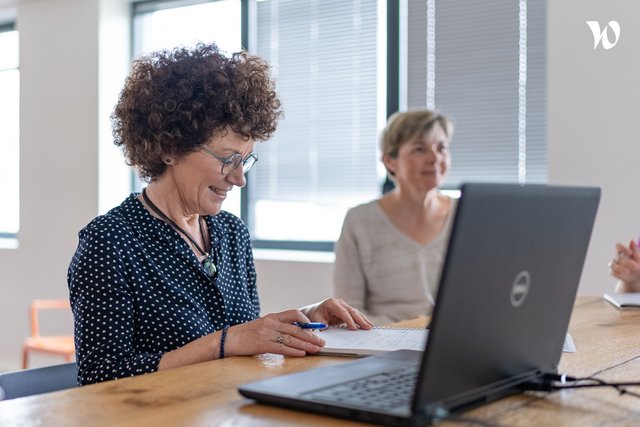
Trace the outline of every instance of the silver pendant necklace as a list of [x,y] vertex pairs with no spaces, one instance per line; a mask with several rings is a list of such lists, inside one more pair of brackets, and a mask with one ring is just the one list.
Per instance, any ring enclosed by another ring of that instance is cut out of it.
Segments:
[[[146,187],[142,192],[143,199],[152,210],[162,219],[173,227],[177,231],[187,238],[201,254],[205,258],[201,261],[205,272],[209,277],[213,277],[217,272],[217,268],[214,262],[210,258],[210,254],[200,247],[199,245],[188,232],[183,229],[156,206],[149,198],[146,193]],[[206,240],[200,215],[198,219],[199,228],[203,242],[206,244]]]

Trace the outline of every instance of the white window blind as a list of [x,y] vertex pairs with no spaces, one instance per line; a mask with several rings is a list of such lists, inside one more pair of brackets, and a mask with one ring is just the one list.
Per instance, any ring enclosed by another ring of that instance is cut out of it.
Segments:
[[329,241],[337,239],[346,209],[379,195],[382,176],[378,160],[378,133],[384,124],[385,90],[386,31],[385,0],[267,0],[256,2],[256,45],[253,51],[267,60],[272,67],[278,93],[282,101],[284,116],[272,140],[256,145],[260,161],[252,173],[248,197],[253,238],[265,240]]
[[471,2],[459,0],[430,0],[422,2],[408,2],[408,23],[409,41],[407,67],[408,107],[436,107],[453,120],[455,127],[454,137],[451,145],[452,167],[446,186],[455,187],[462,181],[524,182],[546,182],[546,141],[545,26],[546,2],[502,0]]

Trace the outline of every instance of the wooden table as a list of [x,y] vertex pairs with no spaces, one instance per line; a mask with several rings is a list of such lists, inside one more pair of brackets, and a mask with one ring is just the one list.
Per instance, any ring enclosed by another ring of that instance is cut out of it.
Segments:
[[[0,426],[191,426],[353,426],[362,424],[333,418],[259,405],[240,396],[235,389],[239,384],[320,366],[341,363],[348,359],[336,357],[309,356],[304,358],[284,358],[272,354],[253,357],[235,357],[142,376],[129,378],[48,394],[0,402]],[[599,297],[579,297],[569,327],[577,347],[577,353],[563,353],[559,370],[575,376],[596,375],[608,381],[640,381],[640,311],[620,312]],[[513,396],[467,412],[462,416],[479,418],[493,424],[507,426],[551,426],[640,425],[640,399],[632,396],[621,396],[612,388],[567,390],[550,394],[530,394]],[[426,318],[404,324],[416,326],[424,324]],[[640,386],[628,389],[640,394]]]

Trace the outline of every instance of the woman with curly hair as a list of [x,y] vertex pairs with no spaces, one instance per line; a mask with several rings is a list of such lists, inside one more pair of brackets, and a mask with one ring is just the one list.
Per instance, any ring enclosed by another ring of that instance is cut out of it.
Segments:
[[90,222],[79,234],[79,245],[69,267],[68,282],[74,319],[79,383],[86,384],[162,370],[234,355],[251,355],[269,352],[295,357],[317,352],[325,344],[319,337],[292,324],[313,321],[369,329],[372,325],[363,315],[342,301],[331,298],[315,305],[260,317],[255,271],[248,230],[240,219],[220,208],[233,186],[245,186],[245,175],[258,159],[253,151],[256,141],[266,141],[275,130],[281,111],[267,65],[261,58],[242,53],[224,56],[214,44],[199,44],[193,49],[182,48],[154,53],[135,62],[112,117],[115,143],[122,148],[128,161],[149,184],[140,194],[132,194],[119,206]]

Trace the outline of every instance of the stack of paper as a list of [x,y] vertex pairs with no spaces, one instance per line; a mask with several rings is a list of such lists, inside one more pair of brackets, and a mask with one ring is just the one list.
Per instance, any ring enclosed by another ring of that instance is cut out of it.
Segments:
[[332,327],[327,329],[319,331],[318,336],[325,340],[326,344],[321,350],[319,354],[328,355],[359,356],[364,356],[402,349],[416,350],[424,351],[428,335],[428,329],[408,328],[374,328],[370,330],[360,330],[352,331],[346,328]]

